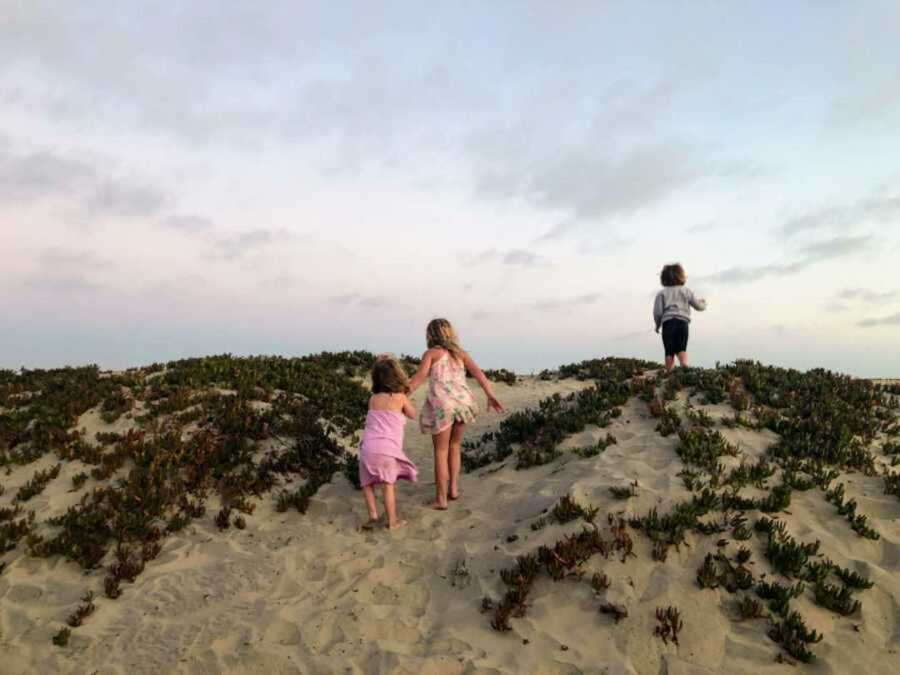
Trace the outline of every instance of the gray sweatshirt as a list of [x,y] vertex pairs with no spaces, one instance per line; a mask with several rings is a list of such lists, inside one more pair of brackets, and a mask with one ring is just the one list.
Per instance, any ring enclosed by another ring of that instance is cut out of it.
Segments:
[[669,286],[659,291],[654,302],[653,315],[657,330],[666,321],[670,319],[679,319],[690,323],[691,308],[701,311],[706,310],[706,299],[697,298],[691,290],[683,286]]

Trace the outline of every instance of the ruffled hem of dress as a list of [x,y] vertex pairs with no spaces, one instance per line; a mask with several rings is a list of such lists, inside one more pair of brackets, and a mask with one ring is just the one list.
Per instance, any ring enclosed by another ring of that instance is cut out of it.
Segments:
[[392,484],[400,480],[406,480],[410,482],[417,482],[417,468],[410,462],[388,455],[375,454],[366,458],[360,457],[359,464],[359,470],[360,482],[362,486],[384,483]]
[[435,435],[449,428],[455,423],[459,423],[468,424],[475,421],[477,414],[477,408],[474,406],[466,406],[460,405],[451,409],[448,415],[444,416],[440,421],[436,420],[434,423],[426,422],[424,416],[420,417],[420,430],[424,433],[428,433]]

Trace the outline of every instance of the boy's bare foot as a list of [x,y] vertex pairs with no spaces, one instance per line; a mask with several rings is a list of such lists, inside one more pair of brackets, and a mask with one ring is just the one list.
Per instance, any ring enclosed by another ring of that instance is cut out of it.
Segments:
[[409,521],[403,520],[399,520],[394,523],[388,525],[388,529],[395,530],[403,527],[407,525]]
[[442,504],[438,501],[434,501],[429,505],[431,509],[440,510],[447,510],[448,506],[447,504]]

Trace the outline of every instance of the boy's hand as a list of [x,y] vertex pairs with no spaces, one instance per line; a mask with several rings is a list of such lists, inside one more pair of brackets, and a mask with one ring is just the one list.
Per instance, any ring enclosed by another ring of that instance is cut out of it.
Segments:
[[657,326],[655,329],[655,332],[658,334],[660,331],[660,327]]

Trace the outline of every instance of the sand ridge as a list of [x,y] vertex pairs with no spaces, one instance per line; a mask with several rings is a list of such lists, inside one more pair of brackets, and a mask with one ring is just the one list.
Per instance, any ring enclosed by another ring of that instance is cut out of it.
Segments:
[[[589,445],[610,431],[619,441],[597,457],[583,460],[570,453],[547,465],[517,472],[510,462],[463,475],[463,498],[444,513],[426,508],[433,495],[431,440],[409,424],[405,450],[420,468],[420,484],[399,486],[398,505],[410,525],[399,531],[358,532],[365,511],[360,494],[340,475],[319,490],[306,514],[276,513],[271,498],[260,499],[246,530],[217,531],[209,514],[164,542],[162,553],[116,602],[102,597],[99,573],[83,574],[76,564],[18,556],[0,577],[0,648],[6,655],[4,672],[193,673],[220,672],[332,673],[699,673],[788,672],[790,667],[773,661],[778,649],[765,635],[766,623],[735,621],[734,598],[721,590],[701,591],[693,580],[706,552],[716,549],[715,538],[693,536],[662,564],[651,559],[649,541],[635,533],[635,559],[590,559],[584,578],[599,570],[607,574],[612,586],[598,598],[585,580],[537,581],[526,617],[513,620],[511,634],[490,630],[490,615],[478,612],[482,599],[502,594],[499,572],[518,556],[582,528],[579,522],[532,531],[530,523],[566,493],[600,508],[601,520],[608,513],[643,514],[655,505],[662,509],[689,495],[677,473],[683,466],[674,452],[676,437],[661,438],[643,402],[632,398],[609,428],[590,427],[566,440],[562,448]],[[803,598],[797,602],[809,625],[825,634],[810,672],[898,672],[900,527],[900,501],[882,493],[879,477],[852,474],[841,479],[882,536],[877,542],[858,538],[818,493],[795,493],[786,521],[791,534],[803,540],[819,539],[827,556],[872,578],[876,587],[866,592],[861,617],[840,618]],[[590,385],[576,380],[546,381],[528,377],[514,387],[495,387],[510,412],[530,407],[553,392],[565,394]],[[73,634],[67,649],[53,648],[49,639],[85,588],[95,589],[99,611]],[[62,474],[29,506],[57,514],[76,499],[68,490],[76,466],[65,466]],[[676,605],[685,619],[679,648],[653,637],[655,608]],[[723,434],[750,458],[761,455],[776,436],[770,432],[723,428]],[[48,456],[5,477],[3,502],[38,469],[56,463]],[[619,624],[596,610],[600,599],[627,605],[630,615]],[[483,412],[467,432],[467,439],[496,427],[500,417]],[[637,495],[626,501],[613,500],[608,487],[638,482]],[[759,540],[748,540],[757,568],[766,568]],[[727,406],[703,406],[714,418],[726,415]],[[101,420],[86,416],[82,421],[94,430],[106,429]]]

